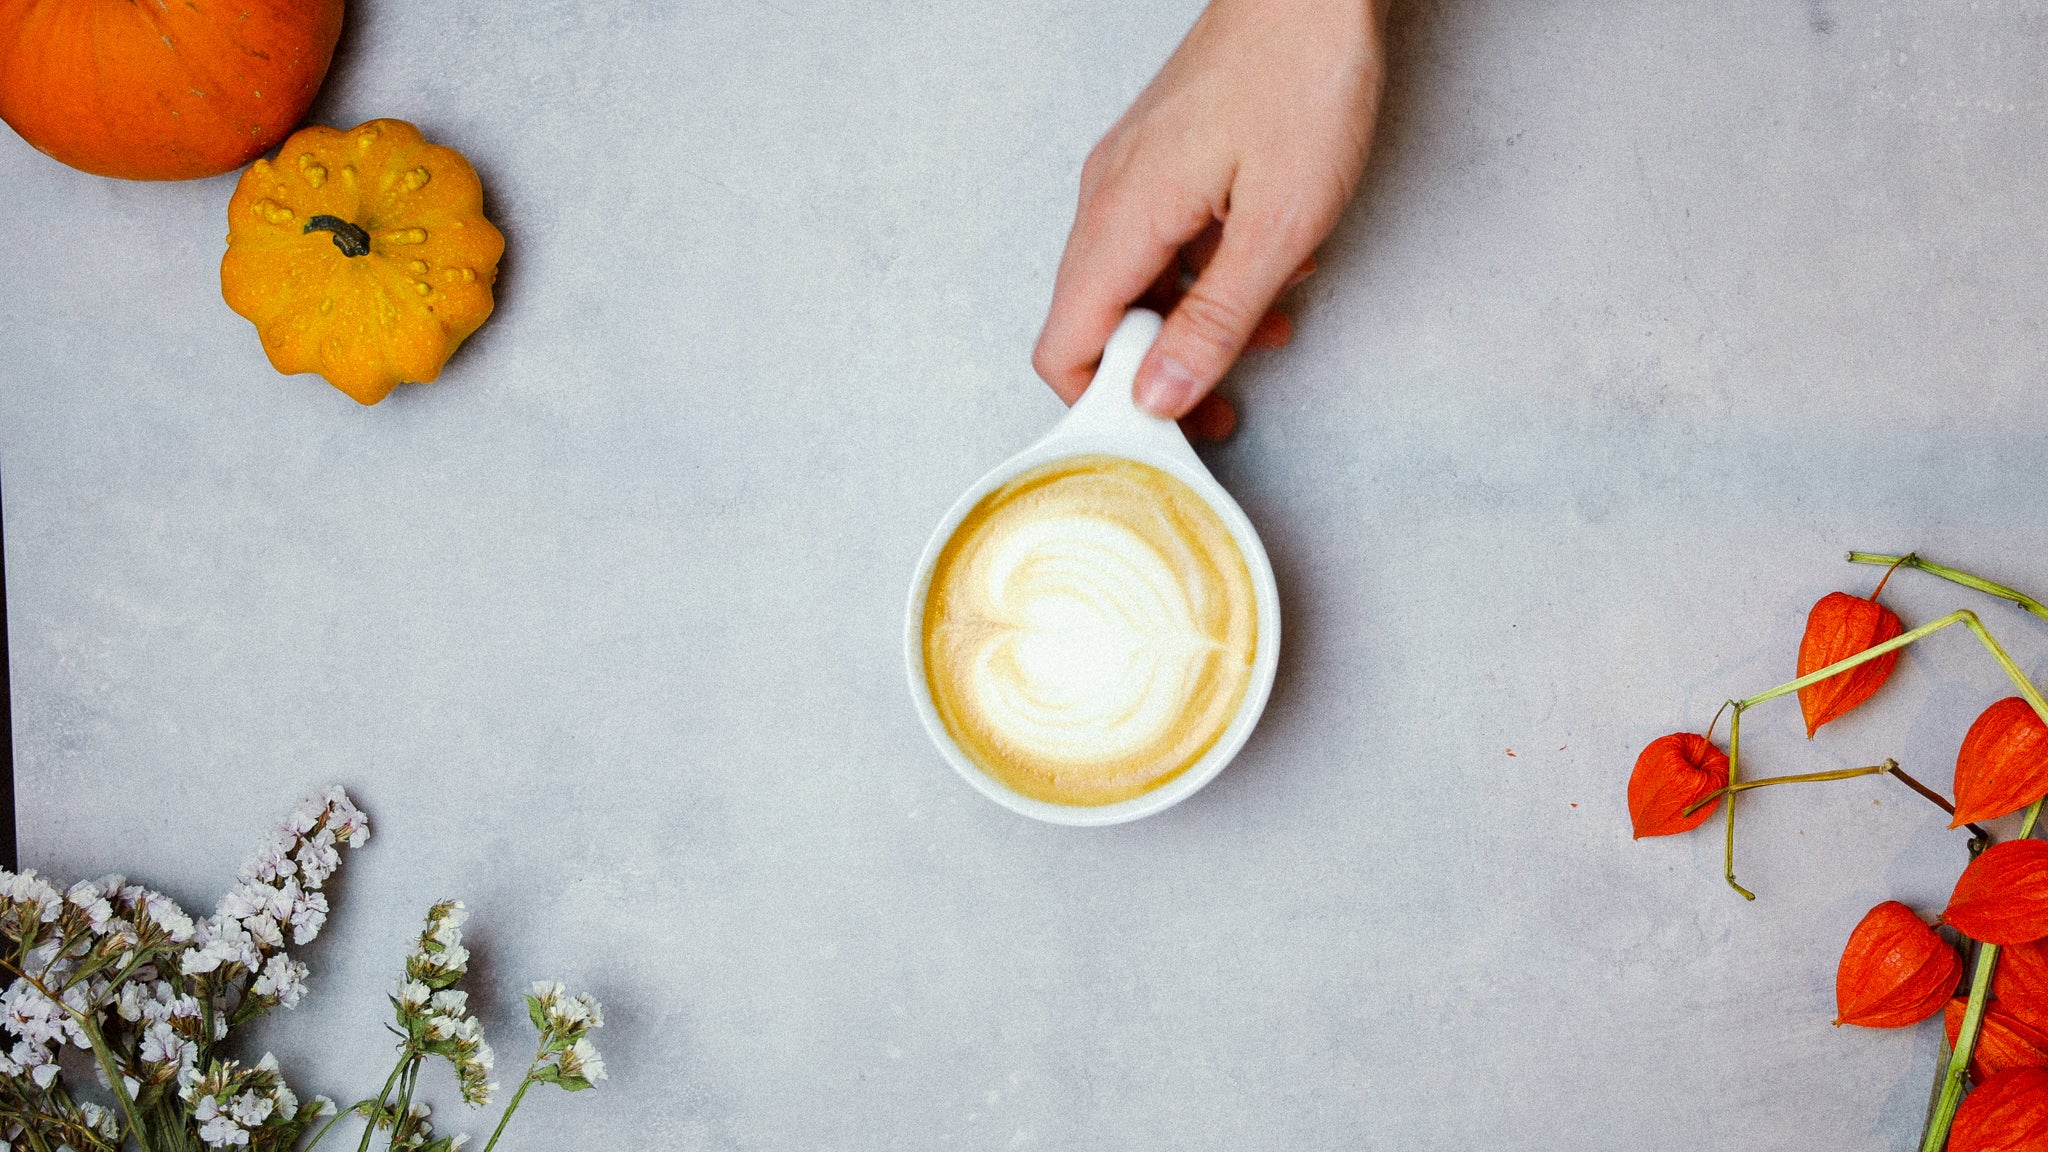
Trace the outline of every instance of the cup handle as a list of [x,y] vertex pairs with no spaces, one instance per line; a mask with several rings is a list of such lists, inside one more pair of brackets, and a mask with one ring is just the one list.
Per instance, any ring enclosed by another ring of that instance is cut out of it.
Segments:
[[1161,330],[1162,317],[1146,308],[1130,309],[1110,338],[1089,387],[1053,431],[1056,436],[1080,434],[1143,442],[1180,456],[1193,457],[1192,450],[1176,421],[1156,416],[1138,406],[1133,395],[1136,370]]

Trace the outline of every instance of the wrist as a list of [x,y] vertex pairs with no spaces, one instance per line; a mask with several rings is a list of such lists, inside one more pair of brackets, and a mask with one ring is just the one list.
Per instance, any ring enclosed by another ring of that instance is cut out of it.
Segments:
[[1368,72],[1382,72],[1384,22],[1391,0],[1211,0],[1188,38],[1196,41],[1205,31],[1231,42],[1287,46],[1286,55],[1300,59],[1303,51],[1325,53],[1337,46],[1354,51]]

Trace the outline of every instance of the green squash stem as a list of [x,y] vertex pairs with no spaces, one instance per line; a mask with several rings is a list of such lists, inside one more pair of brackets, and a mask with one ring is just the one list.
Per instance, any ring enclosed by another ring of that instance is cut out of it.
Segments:
[[331,232],[334,245],[347,257],[356,257],[366,255],[370,252],[370,237],[364,229],[352,223],[330,215],[316,215],[309,218],[302,232],[309,233],[318,230]]

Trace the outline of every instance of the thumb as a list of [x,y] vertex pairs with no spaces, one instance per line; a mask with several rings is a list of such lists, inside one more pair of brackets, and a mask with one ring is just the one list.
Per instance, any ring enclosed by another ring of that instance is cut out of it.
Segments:
[[1310,255],[1317,239],[1292,221],[1247,209],[1232,212],[1225,221],[1216,254],[1165,320],[1158,338],[1139,368],[1134,395],[1141,406],[1161,417],[1180,419],[1213,389],[1246,347],[1253,333],[1298,266]]

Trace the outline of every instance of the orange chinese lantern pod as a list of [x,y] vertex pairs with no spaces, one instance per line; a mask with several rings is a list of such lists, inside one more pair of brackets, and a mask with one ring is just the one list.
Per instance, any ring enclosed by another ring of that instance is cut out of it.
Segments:
[[1960,877],[1941,920],[1973,939],[2002,946],[2022,944],[2048,937],[2048,842],[2029,839],[1994,844],[1969,864]]
[[1956,950],[1902,902],[1887,901],[1872,908],[1853,930],[1841,958],[1837,975],[1838,1014],[1834,1023],[1876,1028],[1906,1027],[1934,1015],[1954,995],[1964,967]]
[[1948,1152],[2026,1152],[2048,1148],[2048,1068],[2013,1068],[1988,1078],[1965,1098],[1955,1114],[1947,1146]]
[[1703,737],[1692,733],[1675,733],[1658,738],[1643,750],[1633,768],[1628,787],[1628,802],[1635,838],[1670,835],[1691,830],[1709,818],[1721,802],[1717,799],[1685,816],[1686,808],[1729,784],[1729,756]]
[[[1798,654],[1797,675],[1802,677],[1899,636],[1904,629],[1898,616],[1874,600],[1835,591],[1820,599],[1811,610]],[[1849,712],[1873,695],[1894,670],[1899,656],[1894,651],[1800,690],[1798,695],[1810,739],[1820,727]]]
[[[1997,1000],[1986,1003],[1969,1070],[1973,1079],[1980,1083],[2006,1069],[2022,1067],[2048,1067],[2048,1034],[2010,1013]],[[1966,997],[1958,996],[1950,1000],[1944,1010],[1944,1026],[1950,1045],[1956,1044],[1967,1005]]]
[[1998,958],[1991,991],[2006,1011],[2048,1033],[2048,942],[2035,941],[2002,949]]
[[1962,742],[1955,771],[1956,815],[1951,827],[2002,816],[2021,809],[2048,792],[2048,727],[2024,698],[2015,695],[1994,703],[1975,720]]

